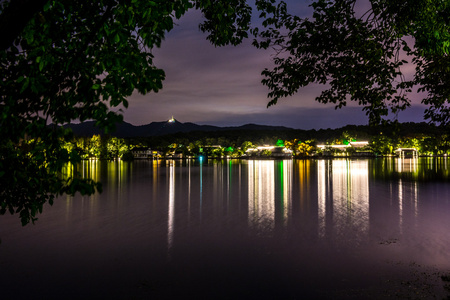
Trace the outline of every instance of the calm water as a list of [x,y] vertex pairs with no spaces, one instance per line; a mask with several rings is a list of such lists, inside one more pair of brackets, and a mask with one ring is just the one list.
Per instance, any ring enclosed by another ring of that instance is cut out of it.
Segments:
[[18,216],[0,216],[0,285],[5,299],[40,298],[69,298],[166,299],[183,297],[236,298],[292,299],[315,298],[369,298],[432,297],[445,295],[439,275],[450,272],[450,173],[446,158],[332,160],[186,161],[85,162],[77,168],[85,175],[103,182],[103,193],[90,196],[60,197],[53,206],[47,206],[35,225],[21,226]]

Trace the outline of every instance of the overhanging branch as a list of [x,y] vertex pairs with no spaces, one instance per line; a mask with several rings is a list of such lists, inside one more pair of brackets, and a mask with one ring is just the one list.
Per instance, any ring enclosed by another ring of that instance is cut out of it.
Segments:
[[33,17],[37,12],[41,11],[48,0],[11,0],[11,1],[4,11],[0,15],[0,50],[4,51],[11,47],[14,41],[20,34],[28,23]]

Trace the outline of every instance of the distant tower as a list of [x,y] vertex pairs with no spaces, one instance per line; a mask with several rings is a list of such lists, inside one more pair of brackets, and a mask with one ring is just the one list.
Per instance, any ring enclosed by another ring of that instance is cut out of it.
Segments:
[[174,123],[175,121],[175,120],[172,115],[172,118],[167,121],[170,123]]

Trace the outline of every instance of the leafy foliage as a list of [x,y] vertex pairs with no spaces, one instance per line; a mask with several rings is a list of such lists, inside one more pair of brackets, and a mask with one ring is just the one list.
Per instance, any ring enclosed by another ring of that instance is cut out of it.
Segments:
[[[327,0],[317,0],[312,2],[313,18],[303,18],[290,14],[284,1],[275,5],[275,0],[258,1],[263,16],[269,16],[264,22],[265,30],[254,29],[253,34],[257,37],[254,42],[255,47],[267,49],[272,46],[276,51],[274,69],[265,69],[262,73],[265,77],[262,82],[270,89],[268,106],[276,104],[278,100],[298,92],[300,88],[315,83],[324,85],[325,89],[316,99],[320,103],[334,103],[336,108],[346,106],[349,101],[355,101],[364,108],[371,124],[380,123],[390,112],[394,114],[410,106],[409,94],[415,86],[419,92],[426,92],[427,96],[422,102],[429,106],[424,117],[435,123],[447,124],[449,120],[449,98],[450,94],[449,79],[450,62],[449,58],[450,44],[450,5],[449,1],[431,0],[409,0],[405,1],[369,0],[370,9],[361,13],[361,7],[364,1],[350,0],[331,1]],[[406,79],[404,71],[409,59],[417,67],[414,79]]]
[[[217,5],[215,1],[163,0],[148,1],[138,0],[125,1],[115,0],[85,1],[77,0],[38,1],[23,10],[27,12],[15,19],[19,0],[12,0],[0,2],[0,37],[2,41],[0,55],[0,69],[3,79],[0,83],[0,186],[0,213],[19,213],[23,224],[36,220],[36,213],[41,211],[45,201],[51,203],[58,194],[80,192],[85,195],[100,190],[100,184],[88,179],[82,179],[76,174],[66,180],[58,175],[66,162],[76,163],[80,158],[75,151],[68,151],[63,145],[62,140],[67,140],[70,133],[59,127],[46,125],[50,122],[60,125],[76,120],[83,121],[92,119],[108,133],[113,129],[115,123],[122,120],[120,107],[128,107],[127,99],[135,90],[143,94],[160,91],[165,76],[164,71],[156,67],[153,62],[152,48],[160,46],[166,33],[174,27],[174,20],[179,18],[189,9],[195,7],[201,10],[206,19],[200,28],[209,33],[208,39],[217,45],[238,44],[246,35],[251,11],[244,0],[222,1]],[[98,144],[94,149],[108,149],[116,156],[121,146],[116,142],[101,148]],[[12,43],[4,45],[10,38],[8,28],[22,28]],[[215,25],[218,19],[221,24]]]
[[[198,27],[204,32],[209,32],[207,39],[217,46],[223,46],[229,44],[236,45],[240,44],[243,39],[248,37],[248,32],[251,19],[251,8],[245,0],[224,0],[220,1],[210,0],[200,0],[196,2],[196,8],[200,9],[205,17],[205,21]],[[230,26],[231,23],[234,26]]]

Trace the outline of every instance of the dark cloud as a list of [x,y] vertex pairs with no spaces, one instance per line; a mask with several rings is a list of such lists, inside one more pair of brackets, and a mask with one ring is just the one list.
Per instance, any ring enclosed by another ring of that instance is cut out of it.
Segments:
[[[130,103],[129,108],[124,113],[125,121],[136,125],[147,124],[153,121],[161,121],[169,119],[172,115],[180,121],[223,126],[237,126],[249,123],[284,126],[304,129],[335,128],[350,124],[367,124],[367,118],[360,107],[349,107],[335,111],[333,106],[316,103],[314,100],[324,88],[320,85],[311,85],[300,90],[296,95],[282,100],[275,106],[266,109],[268,89],[261,84],[261,71],[266,67],[270,67],[272,52],[259,50],[251,46],[251,39],[238,46],[214,47],[206,39],[206,34],[199,31],[198,25],[201,21],[201,13],[197,11],[190,11],[182,19],[177,21],[178,25],[168,34],[161,47],[152,51],[155,56],[154,62],[156,66],[163,69],[166,73],[163,89],[159,92],[145,95],[134,94],[128,99]],[[291,1],[289,5],[297,14],[304,16],[311,12],[306,7],[311,1]],[[409,113],[406,118],[418,117],[418,113]]]

